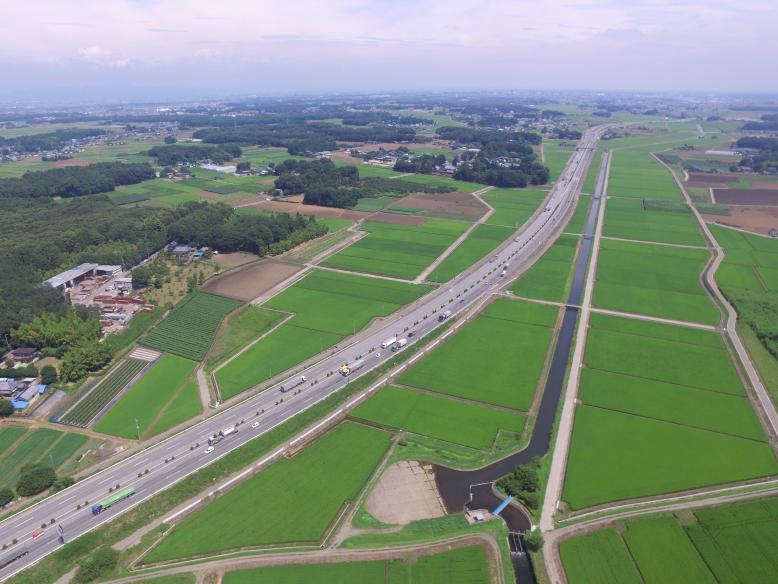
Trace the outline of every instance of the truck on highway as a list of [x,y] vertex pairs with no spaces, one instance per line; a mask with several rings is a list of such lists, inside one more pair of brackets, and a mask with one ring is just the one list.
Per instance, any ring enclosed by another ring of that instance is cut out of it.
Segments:
[[212,446],[216,444],[226,437],[238,431],[235,425],[233,425],[225,428],[218,433],[212,436],[208,437],[207,441],[209,446]]
[[349,376],[350,374],[364,366],[365,362],[364,359],[356,359],[353,363],[349,364],[344,364],[339,368],[339,372],[345,377]]
[[445,320],[451,316],[451,312],[450,310],[446,310],[439,315],[438,319],[439,323]]
[[28,547],[22,545],[15,549],[13,549],[9,552],[0,555],[0,569],[5,568],[13,562],[29,553]]
[[404,339],[400,339],[392,346],[391,351],[395,352],[401,349],[406,346],[408,342],[406,338],[402,338]]
[[397,337],[396,336],[392,336],[381,343],[381,349],[385,349],[391,346],[397,341]]
[[136,491],[133,487],[128,487],[99,502],[100,503],[93,504],[91,509],[93,515],[97,515],[103,511],[120,502],[134,495]]

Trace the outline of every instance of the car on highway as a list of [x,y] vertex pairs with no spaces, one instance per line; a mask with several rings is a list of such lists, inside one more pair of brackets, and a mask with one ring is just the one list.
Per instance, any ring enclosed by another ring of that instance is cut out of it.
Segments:
[[252,430],[258,428],[260,424],[258,420],[251,425]]
[[407,338],[411,338],[415,336],[415,331],[412,331],[408,333]]
[[215,446],[208,446],[204,451],[205,455],[206,454],[213,452],[215,448],[213,447]]

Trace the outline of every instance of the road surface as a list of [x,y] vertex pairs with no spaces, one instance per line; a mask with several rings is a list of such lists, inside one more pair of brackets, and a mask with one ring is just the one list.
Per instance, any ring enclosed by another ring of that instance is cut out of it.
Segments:
[[[587,130],[542,208],[505,244],[491,257],[392,316],[382,328],[290,378],[156,444],[131,456],[16,514],[0,523],[0,545],[9,544],[10,548],[0,553],[0,559],[14,550],[28,549],[28,553],[0,570],[0,582],[61,547],[57,526],[62,526],[66,541],[70,541],[123,513],[269,430],[281,424],[342,388],[349,382],[386,362],[394,354],[387,348],[382,348],[380,343],[393,336],[408,338],[409,347],[442,324],[441,315],[447,310],[454,317],[496,289],[503,279],[519,269],[523,259],[531,257],[559,232],[563,221],[574,206],[600,136],[608,126],[604,125]],[[90,506],[109,496],[109,487],[135,487],[136,495],[97,515],[92,514]],[[220,441],[211,453],[205,453],[208,437],[243,421],[238,431]],[[352,363],[362,356],[366,365],[346,378],[337,371],[345,363]],[[32,534],[53,519],[54,523],[34,540]],[[253,422],[259,422],[258,428],[252,428]]]

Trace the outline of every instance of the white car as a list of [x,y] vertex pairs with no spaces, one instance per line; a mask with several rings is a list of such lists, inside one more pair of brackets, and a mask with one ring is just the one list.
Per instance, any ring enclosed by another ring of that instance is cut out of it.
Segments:
[[260,423],[257,421],[251,425],[251,428],[255,429],[259,427]]
[[213,452],[215,448],[213,447],[215,446],[208,446],[204,451],[205,455],[206,454]]

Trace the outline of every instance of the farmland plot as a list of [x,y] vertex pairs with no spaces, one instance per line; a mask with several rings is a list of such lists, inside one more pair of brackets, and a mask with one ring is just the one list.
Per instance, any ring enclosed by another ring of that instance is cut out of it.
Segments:
[[608,180],[608,195],[621,197],[680,200],[681,194],[670,173],[645,150],[637,150],[619,149],[612,154],[610,174]]
[[666,243],[703,246],[705,242],[690,209],[685,203],[672,201],[655,201],[643,199],[626,199],[612,198],[607,201],[605,220],[603,228],[603,236]]
[[237,300],[202,292],[197,292],[181,303],[162,321],[151,330],[141,341],[144,345],[197,361],[203,360],[210,346],[215,332],[224,317],[243,303]]
[[153,366],[106,414],[94,427],[96,431],[126,438],[137,438],[139,432],[143,435],[152,423],[194,371],[197,365],[194,361],[170,354],[164,354]]
[[514,228],[497,225],[483,224],[477,226],[468,236],[430,275],[429,280],[437,282],[447,282],[480,260],[486,257],[502,243],[510,237],[514,231]]
[[594,315],[587,341],[579,397],[563,494],[563,499],[574,509],[610,502],[758,478],[778,473],[778,465],[719,334],[655,323]]
[[373,273],[411,279],[418,275],[444,251],[468,228],[469,224],[464,222],[443,220],[429,220],[418,226],[372,222],[368,222],[361,228],[370,234],[326,260],[326,264],[333,267],[360,272]]
[[431,287],[377,279],[356,275],[317,270],[311,273],[266,303],[265,307],[292,313],[294,317],[276,329],[216,372],[216,377],[222,397],[227,399],[315,355],[337,343],[343,338],[360,330],[375,317],[388,315],[429,291]]
[[[292,458],[279,461],[235,487],[180,523],[145,559],[149,563],[212,553],[238,548],[299,543],[317,544],[347,502],[354,499],[389,447],[389,434],[352,423],[344,423]],[[309,488],[314,484],[327,485],[327,488]],[[244,525],[243,529],[236,529],[235,525]]]
[[594,297],[594,304],[599,307],[622,311],[685,321],[718,324],[720,317],[719,312],[700,284],[699,276],[710,255],[707,250],[687,249],[602,239],[597,269]]
[[641,584],[641,579],[619,534],[614,529],[603,529],[592,533],[562,541],[560,545],[560,553],[569,584]]
[[540,260],[536,263],[515,282],[511,289],[516,295],[553,301],[562,301],[566,296],[569,280],[572,272],[573,262],[578,244],[579,237],[563,234],[543,255]]
[[459,397],[525,411],[530,407],[540,376],[558,310],[554,307],[528,304],[509,300],[497,300],[477,318],[459,331],[452,339],[444,343],[398,378],[399,383]]

